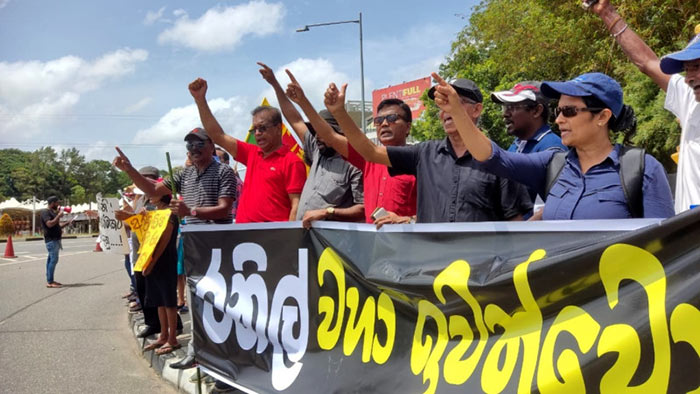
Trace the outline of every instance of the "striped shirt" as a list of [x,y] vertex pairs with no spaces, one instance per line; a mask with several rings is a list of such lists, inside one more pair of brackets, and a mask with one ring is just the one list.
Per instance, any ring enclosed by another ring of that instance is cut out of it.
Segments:
[[[218,205],[218,198],[236,198],[236,178],[234,172],[229,166],[213,160],[211,164],[202,172],[198,173],[196,166],[191,166],[187,167],[182,171],[174,175],[174,181],[177,191],[181,193],[185,204],[191,209],[199,207],[212,207]],[[199,224],[210,223],[225,224],[232,223],[233,216],[229,210],[226,216],[215,220],[206,220],[191,216],[186,216],[186,224]],[[164,184],[169,188],[171,187],[169,179],[165,179]]]

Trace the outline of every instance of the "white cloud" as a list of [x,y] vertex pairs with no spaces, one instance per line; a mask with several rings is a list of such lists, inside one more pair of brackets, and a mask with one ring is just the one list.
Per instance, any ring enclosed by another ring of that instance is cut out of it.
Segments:
[[163,14],[166,8],[167,7],[163,6],[157,11],[148,11],[145,18],[143,22],[145,26],[146,25],[151,25],[157,21],[161,20]]
[[[154,155],[156,161],[160,162],[166,151],[170,152],[173,164],[184,163],[185,156],[184,137],[191,129],[202,126],[195,103],[184,107],[172,108],[153,125],[145,129],[138,131],[133,139],[132,143],[140,145],[157,145],[158,154]],[[250,111],[253,107],[246,98],[239,97],[226,98],[215,98],[208,101],[210,108],[226,133],[240,139],[244,139],[251,123]]]
[[280,30],[285,12],[284,4],[278,3],[270,4],[263,1],[251,1],[251,2],[233,7],[217,7],[210,9],[197,19],[191,19],[183,10],[177,10],[173,13],[177,19],[172,27],[162,32],[158,38],[159,43],[179,45],[197,50],[211,52],[231,50],[237,46],[246,35],[265,36],[276,32]]
[[146,60],[149,54],[145,50],[124,48],[104,55],[91,62],[75,56],[67,56],[46,62],[34,61],[16,62],[12,63],[0,62],[0,120],[0,138],[20,131],[26,137],[36,134],[41,127],[60,122],[79,101],[82,94],[98,89],[110,80],[117,79],[134,71],[137,64]]
[[145,97],[143,98],[137,102],[128,106],[124,109],[124,113],[127,114],[132,114],[137,112],[144,108],[149,104],[151,103],[152,99],[151,97]]
[[[336,70],[335,66],[328,60],[323,58],[312,59],[300,58],[280,67],[275,72],[276,77],[285,90],[290,80],[284,69],[289,69],[293,74],[304,90],[306,96],[318,111],[326,107],[323,104],[323,96],[330,82],[335,82],[339,88],[345,83],[349,83],[347,94],[347,99],[354,100],[359,100],[361,88],[359,81],[354,80],[350,81],[348,76],[344,73]],[[271,104],[277,106],[276,96],[273,89],[270,87],[265,89],[260,98],[267,97]]]

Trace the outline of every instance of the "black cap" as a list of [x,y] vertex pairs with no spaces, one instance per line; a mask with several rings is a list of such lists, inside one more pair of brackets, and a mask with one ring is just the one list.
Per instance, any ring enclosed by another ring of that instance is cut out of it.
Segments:
[[51,196],[47,198],[47,203],[49,204],[60,201],[60,199],[56,196]]
[[[319,111],[319,115],[332,127],[334,131],[340,134],[343,134],[336,119],[333,116],[327,109]],[[310,122],[305,122],[308,128],[312,135],[316,135],[316,132]]]
[[[476,83],[468,79],[459,78],[451,81],[449,83],[457,92],[460,96],[468,98],[476,102],[481,103],[483,102],[483,96],[479,88]],[[428,97],[434,101],[434,94],[437,84],[428,91]]]
[[209,140],[210,139],[205,129],[201,128],[196,128],[192,130],[185,136],[184,140],[186,141],[189,137],[193,136],[203,141]]

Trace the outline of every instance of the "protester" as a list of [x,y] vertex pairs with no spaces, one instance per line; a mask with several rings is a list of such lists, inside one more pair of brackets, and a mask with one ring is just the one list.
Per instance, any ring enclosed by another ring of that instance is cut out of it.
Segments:
[[280,112],[276,108],[264,106],[257,107],[252,111],[253,129],[256,145],[245,143],[225,133],[212,113],[206,100],[207,82],[199,77],[189,85],[189,90],[197,105],[202,123],[214,142],[222,147],[232,155],[235,160],[246,165],[246,183],[237,212],[236,223],[287,221],[295,219],[300,195],[306,179],[306,169],[303,162],[282,143],[282,121]]
[[[304,93],[302,88],[292,73],[287,69],[291,81],[285,94],[300,106],[309,119],[311,124],[321,138],[354,166],[362,171],[364,190],[364,207],[365,219],[367,223],[375,223],[379,229],[383,224],[394,223],[408,223],[415,220],[416,210],[416,198],[415,177],[411,175],[390,176],[386,165],[374,163],[366,160],[348,143],[348,139],[342,134],[338,133],[317,113]],[[403,101],[396,99],[382,100],[378,107],[378,115],[374,119],[379,141],[386,146],[404,146],[409,133],[412,119],[410,109]],[[386,211],[386,215],[375,219],[371,216],[378,208],[382,208]],[[353,122],[344,126],[352,128],[354,133],[362,133]]]
[[[440,141],[425,141],[411,146],[376,146],[355,127],[351,127],[352,120],[344,109],[346,83],[340,91],[332,82],[325,94],[325,104],[345,131],[349,143],[365,160],[388,166],[390,175],[408,174],[416,176],[417,188],[417,221],[425,223],[434,222],[446,222],[518,220],[533,208],[527,193],[527,189],[523,186],[485,171],[482,164],[474,160],[461,139],[450,116],[441,110],[440,117],[447,137]],[[482,93],[473,81],[458,78],[453,84],[459,91],[461,105],[468,111],[473,122],[477,122],[482,110]],[[432,90],[428,93],[432,99]]]
[[634,115],[630,107],[623,107],[623,94],[620,85],[607,75],[599,73],[587,73],[567,82],[543,82],[542,91],[547,97],[560,99],[556,120],[562,135],[562,143],[571,148],[566,155],[566,161],[549,192],[547,182],[548,167],[556,152],[550,150],[528,154],[505,151],[486,137],[476,126],[460,102],[460,98],[454,88],[433,72],[433,77],[439,82],[435,97],[436,105],[451,116],[465,144],[476,160],[485,162],[487,168],[497,174],[509,177],[534,189],[542,196],[546,196],[543,219],[550,220],[630,218],[634,217],[665,218],[673,215],[672,197],[665,173],[660,163],[647,153],[643,158],[644,169],[639,193],[633,190],[627,191],[632,194],[641,194],[641,212],[633,212],[634,201],[628,201],[620,178],[622,145],[610,143],[609,131],[623,129]]
[[[312,124],[307,124],[287,96],[270,68],[263,63],[257,62],[261,67],[260,72],[264,79],[273,87],[283,114],[294,131],[303,143],[304,159],[310,170],[301,194],[296,219],[302,221],[304,227],[309,228],[312,221],[321,220],[328,220],[352,222],[362,220],[364,208],[362,172],[346,161],[332,147],[328,146],[322,135],[318,135]],[[320,114],[327,125],[333,129],[334,133],[342,134],[337,122],[328,111],[324,110]]]
[[[231,208],[235,195],[235,178],[230,167],[222,164],[214,159],[214,145],[204,129],[195,128],[185,136],[188,157],[193,164],[174,176],[175,191],[182,194],[183,200],[172,199],[169,207],[180,217],[185,219],[187,225],[195,224],[216,223],[224,224],[232,222]],[[152,183],[136,171],[122,151],[116,148],[119,155],[113,160],[113,165],[126,173],[138,187],[151,196],[158,197],[171,192],[171,182],[167,180],[156,184]],[[192,368],[197,365],[194,355],[193,344],[190,340],[186,357],[177,362],[170,364],[171,368],[182,369]]]
[[[145,300],[144,307],[156,308],[160,327],[160,334],[156,341],[144,347],[144,351],[154,350],[157,355],[167,354],[181,347],[177,340],[177,323],[178,319],[177,310],[177,257],[176,236],[179,226],[179,221],[176,215],[171,212],[167,225],[154,249],[151,262],[142,273],[145,278]],[[151,197],[150,202],[158,209],[167,209],[172,197],[169,193],[159,197]]]
[[[502,105],[504,121],[508,135],[515,136],[515,139],[508,149],[508,151],[523,153],[539,152],[545,150],[566,151],[567,149],[561,142],[561,138],[553,132],[548,123],[549,113],[549,101],[540,91],[541,82],[536,81],[524,81],[517,84],[510,90],[491,93],[491,100],[496,103]],[[536,191],[528,188],[531,200],[536,205],[541,205],[542,201],[537,200],[537,195]],[[525,217],[527,219],[532,215],[528,213]]]
[[62,284],[54,280],[54,274],[59,258],[59,252],[62,248],[61,240],[62,238],[62,228],[70,224],[72,220],[61,224],[60,219],[65,215],[65,210],[59,208],[61,202],[57,196],[51,196],[47,198],[48,207],[41,212],[40,216],[46,249],[48,253],[46,265],[46,272],[47,288],[61,288]]
[[[679,118],[682,130],[680,138],[680,147],[675,194],[675,212],[680,213],[687,210],[692,206],[700,204],[700,132],[700,34],[697,34],[683,50],[665,56],[660,60],[644,41],[640,38],[617,12],[608,0],[600,0],[590,8],[603,20],[607,28],[629,58],[640,70],[651,78],[666,93],[665,108]],[[685,72],[685,78],[679,73]]]

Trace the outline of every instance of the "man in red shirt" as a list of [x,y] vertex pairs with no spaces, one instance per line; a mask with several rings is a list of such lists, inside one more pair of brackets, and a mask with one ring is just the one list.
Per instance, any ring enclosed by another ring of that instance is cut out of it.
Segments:
[[306,169],[304,163],[282,143],[282,121],[280,112],[276,108],[263,106],[257,107],[252,111],[253,121],[253,132],[257,145],[245,143],[225,133],[213,115],[206,100],[207,82],[199,77],[189,85],[189,90],[198,108],[201,121],[210,138],[233,156],[235,160],[245,164],[247,168],[245,184],[236,215],[236,223],[287,221],[295,219],[300,195],[306,179]]
[[[332,128],[320,117],[306,97],[300,85],[290,71],[286,70],[292,82],[288,85],[287,96],[301,107],[319,136],[329,145],[338,152],[352,164],[363,172],[364,180],[364,198],[366,223],[375,223],[379,229],[383,224],[394,223],[408,223],[415,222],[416,208],[416,191],[415,176],[409,175],[389,176],[387,166],[367,161],[349,144],[345,136],[334,132]],[[374,120],[377,131],[377,137],[382,144],[388,146],[401,146],[406,145],[406,140],[410,132],[412,117],[410,108],[400,99],[388,99],[382,101],[378,107],[378,113]],[[375,219],[371,217],[376,208],[384,208],[388,215]]]

